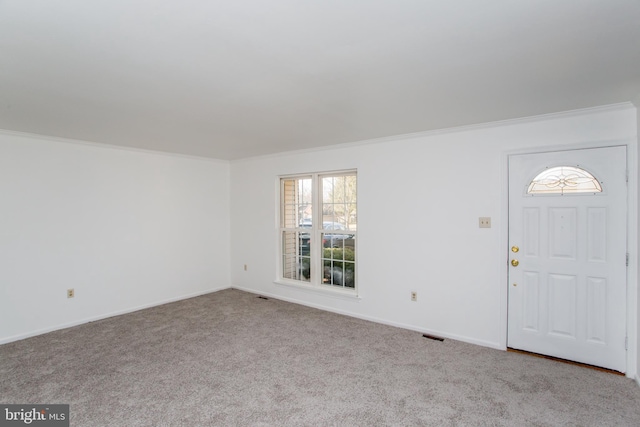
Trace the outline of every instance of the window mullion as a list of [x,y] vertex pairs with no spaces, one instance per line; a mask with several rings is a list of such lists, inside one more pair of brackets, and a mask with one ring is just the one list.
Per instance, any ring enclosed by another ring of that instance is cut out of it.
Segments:
[[322,230],[322,209],[321,204],[322,200],[321,193],[321,185],[317,174],[314,174],[312,180],[312,224],[313,222],[312,234],[313,238],[311,248],[311,265],[313,266],[311,275],[313,284],[321,284],[322,275],[321,271],[322,265],[320,258],[321,258],[321,246],[320,242]]

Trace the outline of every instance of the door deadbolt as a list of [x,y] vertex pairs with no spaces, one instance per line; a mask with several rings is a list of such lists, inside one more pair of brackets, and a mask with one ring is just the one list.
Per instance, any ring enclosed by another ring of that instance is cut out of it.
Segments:
[[519,261],[517,259],[513,259],[512,261],[511,259],[511,264],[513,267],[517,267],[519,265]]
[[511,251],[514,253],[520,252],[519,251],[519,247],[514,245],[514,246],[511,247]]

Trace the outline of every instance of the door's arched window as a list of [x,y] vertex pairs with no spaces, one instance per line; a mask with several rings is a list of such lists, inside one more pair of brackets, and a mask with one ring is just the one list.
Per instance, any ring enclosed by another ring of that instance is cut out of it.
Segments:
[[556,194],[599,193],[603,192],[601,184],[592,174],[585,170],[578,167],[570,166],[559,166],[547,169],[537,175],[530,183],[527,190],[527,194]]

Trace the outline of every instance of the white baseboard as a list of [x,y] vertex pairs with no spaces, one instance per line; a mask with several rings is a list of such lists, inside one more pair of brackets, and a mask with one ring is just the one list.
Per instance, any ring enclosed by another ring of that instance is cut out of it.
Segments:
[[269,293],[261,292],[248,288],[232,285],[231,288],[280,300],[310,307],[322,310],[365,320],[377,323],[400,328],[426,334],[468,343],[500,350],[507,350],[499,343],[486,341],[454,334],[445,333],[433,330],[420,328],[410,325],[369,316],[362,315],[317,304],[310,303],[292,298],[285,297]]
[[22,334],[16,335],[6,338],[0,339],[0,345],[20,340],[58,330],[64,329],[83,324],[129,313],[145,309],[170,303],[216,292],[230,288],[230,286],[222,287],[194,293],[155,302],[122,310],[90,317],[79,320],[42,329]]

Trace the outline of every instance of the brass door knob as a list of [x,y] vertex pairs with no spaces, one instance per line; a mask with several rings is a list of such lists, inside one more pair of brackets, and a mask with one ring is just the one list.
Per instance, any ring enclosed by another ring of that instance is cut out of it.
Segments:
[[511,264],[513,267],[517,267],[519,265],[519,261],[515,259],[513,259],[512,261],[511,259]]

